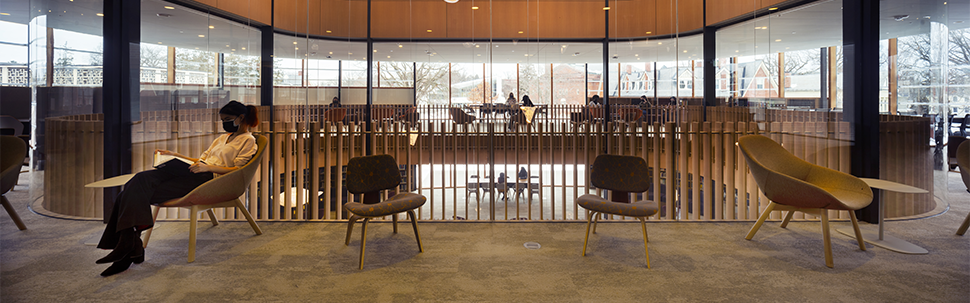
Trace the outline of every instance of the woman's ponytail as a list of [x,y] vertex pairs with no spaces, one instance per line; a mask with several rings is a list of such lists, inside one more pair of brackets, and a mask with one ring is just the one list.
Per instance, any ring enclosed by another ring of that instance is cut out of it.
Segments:
[[248,111],[245,115],[243,122],[243,124],[245,124],[251,127],[254,127],[258,125],[259,121],[258,114],[258,108],[252,105],[247,105],[247,111]]

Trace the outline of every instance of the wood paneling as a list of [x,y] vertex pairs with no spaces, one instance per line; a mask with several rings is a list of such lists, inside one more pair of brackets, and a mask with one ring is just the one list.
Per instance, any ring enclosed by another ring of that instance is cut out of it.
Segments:
[[[480,8],[473,11],[471,0],[448,4],[439,0],[375,0],[372,4],[372,36],[382,38],[522,38],[597,38],[603,35],[603,1],[593,0],[511,1],[480,1],[474,4]],[[611,37],[638,37],[656,35],[666,35],[700,29],[704,24],[704,0],[618,0],[610,2],[613,7],[610,13]],[[306,32],[314,35],[344,37],[366,37],[366,0],[275,0],[276,27],[287,31]],[[713,24],[767,7],[776,5],[786,0],[719,0],[707,2],[707,23]],[[197,2],[214,7],[270,25],[271,0],[249,0],[249,6],[230,0],[197,0]]]
[[640,0],[636,1],[617,1],[615,5],[616,7],[611,10],[610,22],[611,32],[611,37],[634,37],[651,36],[657,34],[657,18],[650,17],[655,15],[657,8],[657,0]]

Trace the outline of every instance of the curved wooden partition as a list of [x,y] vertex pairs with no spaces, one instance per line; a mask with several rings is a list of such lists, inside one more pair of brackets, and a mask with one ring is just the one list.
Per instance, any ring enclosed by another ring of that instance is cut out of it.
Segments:
[[[429,197],[429,204],[417,211],[422,219],[440,220],[475,219],[583,220],[574,203],[575,196],[598,191],[588,184],[588,165],[602,152],[643,157],[654,172],[653,187],[646,195],[660,202],[662,212],[650,220],[681,221],[724,221],[755,220],[768,201],[756,186],[734,144],[738,136],[761,133],[777,141],[795,155],[812,163],[849,173],[850,165],[851,130],[838,112],[813,112],[743,107],[712,107],[705,110],[702,106],[659,106],[651,109],[637,121],[603,123],[594,117],[578,122],[569,120],[584,112],[583,106],[562,105],[542,109],[530,125],[513,121],[499,108],[477,108],[472,123],[456,124],[448,114],[449,110],[467,110],[442,106],[420,106],[415,113],[418,121],[397,118],[411,110],[411,106],[375,105],[369,116],[376,122],[370,133],[364,129],[364,106],[346,106],[346,119],[334,123],[325,121],[326,105],[260,107],[260,117],[268,117],[271,111],[276,121],[265,121],[252,131],[270,138],[271,149],[243,200],[258,221],[344,220],[342,205],[348,198],[340,172],[350,158],[370,153],[393,155],[401,166],[404,190],[420,191]],[[50,140],[44,208],[65,215],[96,218],[103,216],[101,191],[82,186],[102,178],[102,123],[100,115],[48,118],[47,133]],[[932,152],[929,147],[928,118],[900,116],[881,116],[881,178],[930,190],[930,194],[886,194],[887,218],[919,215],[934,210]],[[140,121],[133,126],[133,171],[149,169],[154,149],[176,150],[187,155],[200,155],[222,130],[216,109],[192,109],[188,110],[143,112]],[[503,216],[469,212],[482,207],[479,195],[469,196],[483,181],[492,165],[512,176],[521,167],[537,170],[519,192],[533,193],[502,202]],[[188,219],[188,212],[174,209],[161,212],[159,219]],[[216,211],[218,219],[237,220],[243,217],[230,208]],[[615,117],[638,107],[619,105],[609,115]],[[833,218],[848,218],[847,212],[831,212]],[[263,181],[276,179],[275,190]],[[795,219],[816,219],[799,213]]]
[[[372,38],[424,39],[537,39],[567,39],[602,38],[605,34],[604,2],[599,0],[479,1],[461,1],[451,4],[438,0],[373,0],[371,4]],[[712,25],[742,17],[766,14],[769,7],[805,1],[777,0],[727,0],[707,1],[705,25],[705,0],[621,0],[609,2],[610,38],[635,38],[695,32],[707,25]],[[231,0],[194,0],[201,4],[286,31],[326,37],[367,38],[367,1],[337,0],[251,0],[248,6]]]

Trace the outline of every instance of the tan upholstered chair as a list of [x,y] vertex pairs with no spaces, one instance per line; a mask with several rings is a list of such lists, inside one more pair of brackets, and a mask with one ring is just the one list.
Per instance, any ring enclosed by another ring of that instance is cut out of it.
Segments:
[[781,225],[782,229],[786,227],[795,211],[799,211],[819,216],[822,224],[823,242],[826,266],[833,267],[828,216],[828,210],[848,210],[860,249],[864,251],[865,246],[854,211],[867,206],[871,203],[873,196],[871,189],[865,182],[851,175],[809,163],[794,156],[777,143],[769,138],[758,135],[748,135],[740,138],[737,143],[749,166],[750,171],[759,187],[771,201],[745,238],[750,241],[772,211],[789,211]]
[[466,113],[461,108],[453,107],[449,109],[449,113],[451,117],[456,124],[463,124],[470,123],[476,120],[476,117],[473,116]]
[[0,169],[2,169],[2,174],[0,174],[0,191],[3,195],[0,199],[4,208],[20,230],[25,230],[26,227],[15,210],[9,202],[5,195],[9,191],[16,185],[24,160],[24,158],[27,153],[27,145],[23,140],[15,136],[0,136]]
[[[199,213],[205,211],[213,225],[218,225],[218,221],[214,215],[212,208],[234,207],[240,211],[246,218],[256,234],[261,235],[262,231],[239,198],[243,195],[253,179],[268,142],[267,138],[261,135],[255,135],[257,142],[257,151],[249,163],[238,169],[204,183],[183,197],[161,203],[154,209],[154,217],[157,218],[159,209],[163,207],[179,207],[188,209],[190,214],[190,221],[188,262],[194,262],[195,258],[197,225]],[[145,235],[144,244],[147,248],[151,233],[150,228]]]
[[[348,222],[347,235],[344,245],[349,245],[354,223],[363,217],[362,228],[359,269],[363,269],[367,224],[370,219],[392,215],[393,221],[393,231],[397,234],[397,214],[403,212],[407,213],[412,224],[420,252],[423,252],[417,225],[417,219],[413,210],[423,205],[427,200],[425,196],[413,193],[402,193],[398,192],[398,186],[401,182],[401,175],[397,164],[393,157],[386,154],[351,158],[347,166],[346,188],[352,194],[362,194],[361,203],[351,201],[344,206],[346,210],[353,214]],[[393,190],[398,193],[381,202],[380,198],[382,190]]]
[[[956,153],[957,163],[958,164],[962,179],[969,192],[970,192],[970,141],[964,141],[959,146]],[[970,226],[970,215],[969,213],[958,230],[956,235],[964,235]]]
[[628,202],[630,193],[639,193],[649,191],[651,184],[647,164],[642,158],[633,156],[600,155],[594,161],[590,177],[591,184],[598,188],[610,190],[612,194],[612,202],[596,195],[588,194],[578,198],[577,203],[587,211],[587,227],[583,250],[583,256],[585,256],[591,224],[595,234],[595,224],[603,213],[637,218],[640,221],[644,237],[644,243],[647,265],[650,269],[649,254],[647,248],[648,237],[645,225],[645,218],[655,214],[658,210],[658,205],[656,201],[646,201]]

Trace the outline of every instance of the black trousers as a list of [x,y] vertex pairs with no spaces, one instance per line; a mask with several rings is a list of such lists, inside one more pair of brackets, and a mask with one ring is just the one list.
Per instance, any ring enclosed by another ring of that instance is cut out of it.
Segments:
[[183,174],[176,174],[163,170],[156,169],[140,172],[127,182],[123,190],[116,199],[104,232],[97,247],[105,249],[112,249],[116,247],[118,242],[118,231],[135,227],[139,231],[150,228],[155,224],[151,209],[151,205],[182,197],[197,187],[213,178],[213,173]]

